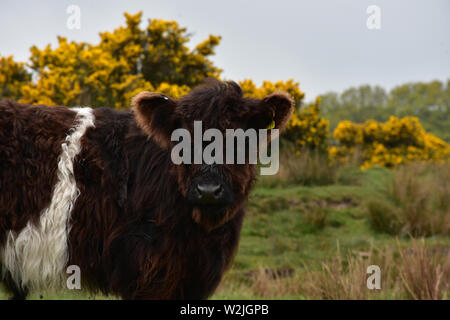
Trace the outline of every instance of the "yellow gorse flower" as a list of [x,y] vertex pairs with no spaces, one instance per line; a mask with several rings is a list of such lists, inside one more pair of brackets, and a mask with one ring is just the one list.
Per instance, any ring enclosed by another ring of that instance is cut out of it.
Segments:
[[0,96],[12,98],[30,104],[65,105],[69,106],[88,105],[93,107],[108,106],[119,108],[127,108],[133,95],[145,90],[157,91],[178,97],[186,93],[206,77],[220,77],[221,69],[215,67],[209,57],[222,38],[212,35],[191,49],[186,44],[190,39],[190,34],[175,21],[168,21],[160,19],[150,19],[146,28],[141,29],[142,12],[135,14],[125,13],[126,24],[113,30],[100,33],[100,42],[96,44],[69,41],[63,37],[59,37],[56,48],[48,45],[41,49],[34,46],[30,48],[31,56],[28,66],[34,73],[36,81],[31,81],[31,73],[25,69],[25,64],[13,62],[12,57],[0,57]]
[[348,121],[344,121],[340,122],[333,133],[333,137],[340,145],[329,149],[329,156],[342,162],[346,162],[350,159],[356,148],[360,150],[363,163],[361,168],[365,169],[377,165],[391,167],[407,162],[416,161],[434,161],[438,162],[449,161],[450,157],[450,146],[442,140],[424,130],[419,120],[414,117],[408,117],[398,118],[392,115],[389,120],[384,123],[380,123],[373,120],[368,120],[362,124],[358,124]]

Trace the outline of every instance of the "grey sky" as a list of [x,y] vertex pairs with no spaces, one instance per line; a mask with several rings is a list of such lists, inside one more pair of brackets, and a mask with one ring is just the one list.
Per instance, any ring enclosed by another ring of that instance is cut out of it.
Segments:
[[[409,81],[429,81],[435,79],[445,80],[450,77],[450,0],[413,1],[409,0],[369,0],[249,1],[243,0],[211,1],[182,0],[168,1],[136,0],[120,1],[48,0],[44,1],[0,0],[0,55],[13,54],[17,60],[26,61],[29,56],[29,47],[34,44],[41,48],[48,43],[56,44],[56,35],[66,36],[71,40],[94,42],[99,41],[98,32],[113,29],[124,23],[123,12],[134,13],[143,9],[145,26],[147,18],[175,19],[193,33],[192,46],[212,34],[221,35],[223,39],[213,60],[224,71],[223,78],[237,80],[251,78],[259,84],[265,79],[274,81],[292,78],[300,82],[300,86],[309,101],[319,94],[329,91],[340,91],[351,86],[363,84],[376,84],[389,89],[394,86]],[[66,28],[67,13],[66,9],[72,3],[81,7],[81,30],[70,30]],[[366,26],[367,15],[366,10],[369,5],[378,5],[381,10],[381,30],[368,30]]]

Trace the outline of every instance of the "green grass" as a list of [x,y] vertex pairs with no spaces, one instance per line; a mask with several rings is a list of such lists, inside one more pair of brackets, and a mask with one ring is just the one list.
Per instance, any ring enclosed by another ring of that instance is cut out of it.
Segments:
[[[364,253],[375,247],[380,248],[411,245],[411,239],[407,237],[397,238],[375,231],[369,223],[366,211],[366,202],[368,198],[383,197],[386,183],[392,176],[392,172],[385,168],[374,168],[364,171],[356,170],[356,179],[345,179],[353,185],[336,184],[325,186],[290,186],[273,189],[257,185],[249,199],[248,214],[244,223],[240,247],[233,265],[213,299],[226,299],[241,298],[256,299],[261,297],[252,285],[251,273],[261,267],[272,270],[290,269],[299,276],[310,270],[319,270],[323,262],[337,257],[337,247],[342,255],[358,252]],[[326,214],[325,225],[320,228],[310,221],[311,215],[317,214],[318,207]],[[428,244],[450,247],[449,237],[436,236],[427,239]],[[275,297],[301,299],[307,298],[300,292],[293,295]],[[385,293],[378,298],[389,297],[389,293]]]
[[[226,274],[221,284],[211,299],[254,299],[265,298],[288,299],[309,299],[308,291],[302,290],[303,279],[314,272],[321,272],[324,262],[335,260],[337,256],[343,256],[364,254],[376,248],[387,248],[410,247],[412,240],[408,237],[395,237],[377,230],[370,226],[366,207],[367,199],[377,197],[381,198],[385,197],[386,182],[392,178],[392,171],[384,168],[374,168],[364,171],[353,168],[343,168],[339,174],[335,184],[323,186],[303,186],[293,185],[273,187],[266,182],[256,185],[249,199],[247,215],[243,227],[239,249],[231,269]],[[106,297],[69,293],[61,295],[56,294],[44,295],[44,299],[102,299]],[[433,236],[426,239],[427,246],[450,248],[450,239],[444,236]],[[370,298],[388,298],[399,297],[397,293],[388,289],[376,294],[371,293]],[[369,265],[374,263],[369,258],[361,263]],[[0,290],[0,299],[7,298]],[[32,299],[40,299],[39,295],[32,295]]]

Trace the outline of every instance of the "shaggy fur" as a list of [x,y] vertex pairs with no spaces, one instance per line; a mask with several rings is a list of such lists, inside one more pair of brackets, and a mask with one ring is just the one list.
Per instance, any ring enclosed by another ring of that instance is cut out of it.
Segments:
[[[36,264],[36,258],[14,255],[6,259],[2,257],[4,281],[16,298],[25,298],[29,288],[40,290],[48,283],[56,286],[62,262],[68,256],[67,265],[79,265],[84,288],[116,295],[126,299],[198,299],[208,297],[218,285],[224,272],[230,265],[237,247],[244,214],[244,206],[255,177],[255,166],[250,164],[234,165],[173,165],[170,156],[171,146],[170,135],[173,130],[182,127],[193,131],[193,120],[203,121],[203,129],[216,128],[223,131],[227,128],[265,128],[274,120],[276,128],[282,129],[292,111],[292,101],[286,94],[280,93],[269,96],[262,100],[243,98],[241,89],[236,83],[210,80],[179,100],[152,93],[142,93],[133,100],[133,111],[123,112],[102,108],[94,109],[95,124],[85,121],[85,135],[74,111],[63,107],[28,106],[5,100],[0,102],[0,248],[10,248],[9,235],[25,232],[30,224],[36,230],[47,230],[51,241],[42,241],[33,245],[38,252],[46,252]],[[232,192],[232,202],[223,206],[204,206],[190,202],[188,196],[199,181],[208,181],[214,178]],[[70,172],[70,164],[72,160],[74,177],[61,180],[70,181],[69,195],[59,211],[52,205],[59,200],[52,198],[61,179],[59,162]],[[74,137],[75,133],[81,133],[81,147],[64,160],[61,153],[66,137]],[[50,222],[44,228],[41,221],[46,220],[46,207],[54,218],[57,210],[62,223]],[[30,281],[29,269],[44,271],[39,281]],[[54,258],[57,266],[48,273],[47,261]],[[66,256],[58,248],[69,247]],[[21,264],[21,268],[14,267],[14,263]]]
[[1,259],[5,272],[8,271],[11,278],[20,288],[39,289],[55,288],[64,284],[65,269],[68,259],[68,251],[67,240],[70,229],[69,219],[72,208],[79,193],[73,171],[73,163],[74,159],[81,149],[81,139],[88,127],[95,125],[91,108],[73,109],[77,114],[75,120],[75,125],[69,132],[61,146],[62,151],[57,163],[57,179],[49,206],[40,213],[38,224],[31,221],[17,234],[14,230],[8,232],[5,246],[1,253]]

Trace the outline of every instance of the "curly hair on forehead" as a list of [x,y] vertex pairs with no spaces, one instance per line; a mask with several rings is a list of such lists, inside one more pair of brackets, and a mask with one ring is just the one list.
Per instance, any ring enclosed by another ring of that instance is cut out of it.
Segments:
[[198,95],[202,95],[202,97],[206,98],[215,96],[220,95],[236,95],[242,97],[243,93],[241,87],[236,82],[232,81],[222,81],[215,78],[208,77],[204,79],[200,85],[195,88],[187,95],[185,97]]
[[207,78],[199,87],[195,88],[187,95],[177,100],[178,107],[176,108],[176,112],[181,118],[185,120],[188,127],[192,125],[193,121],[202,121],[204,129],[215,128],[222,130],[229,128],[233,128],[242,127],[251,109],[258,109],[260,100],[244,97],[242,90],[236,82],[232,81],[222,81],[212,78]]

